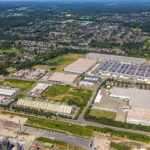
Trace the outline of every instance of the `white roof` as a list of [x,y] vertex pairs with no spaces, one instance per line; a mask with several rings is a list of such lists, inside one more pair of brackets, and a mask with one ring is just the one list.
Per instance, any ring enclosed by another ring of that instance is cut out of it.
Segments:
[[5,88],[7,89],[3,88],[0,88],[0,95],[12,96],[12,95],[16,93],[16,90],[14,89],[9,89]]
[[31,91],[31,92],[36,93],[41,93],[42,92],[50,86],[49,84],[38,83]]
[[67,74],[67,73],[56,72],[52,74],[48,79],[50,81],[61,82],[72,83],[77,79],[78,75]]
[[102,99],[102,95],[99,94],[101,94],[101,90],[100,89],[96,97],[94,102],[96,103],[100,103],[101,99]]
[[65,68],[64,67],[64,71],[77,73],[81,73],[81,74],[86,72],[93,66],[97,63],[97,61],[89,59],[81,58],[77,60],[76,61],[69,65]]
[[125,88],[115,87],[111,89],[111,95],[109,96],[113,95],[113,96],[115,95],[121,97],[129,98],[129,105],[133,106],[138,107],[150,108],[150,91],[148,90],[143,89],[131,88]]
[[44,102],[35,101],[31,100],[20,99],[17,101],[17,105],[28,107],[37,109],[41,109],[55,112],[59,113],[70,114],[71,114],[72,111],[72,107],[70,106],[61,105],[48,103]]

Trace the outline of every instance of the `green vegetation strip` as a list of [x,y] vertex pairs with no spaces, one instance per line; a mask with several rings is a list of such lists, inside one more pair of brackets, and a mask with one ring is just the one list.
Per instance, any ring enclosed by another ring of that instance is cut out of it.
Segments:
[[115,112],[111,112],[100,110],[91,110],[89,114],[90,115],[95,117],[99,119],[99,118],[104,117],[108,119],[113,119],[114,121],[116,117],[116,113]]
[[116,143],[112,143],[111,142],[110,147],[117,149],[115,150],[131,150],[131,148],[127,146],[124,146]]
[[[140,134],[128,132],[120,131],[115,130],[107,128],[103,128],[91,126],[82,126],[77,124],[73,124],[65,122],[53,120],[47,119],[36,117],[24,115],[20,115],[23,117],[29,118],[28,119],[27,124],[36,128],[36,127],[41,129],[44,128],[48,128],[63,131],[69,133],[73,135],[85,137],[89,137],[90,138],[92,137],[94,132],[100,132],[105,134],[109,134],[113,136],[116,136],[129,139],[131,140],[143,142],[148,143],[150,142],[150,136],[148,136]],[[12,115],[17,115],[17,113],[8,113]],[[7,113],[6,111],[5,114]]]

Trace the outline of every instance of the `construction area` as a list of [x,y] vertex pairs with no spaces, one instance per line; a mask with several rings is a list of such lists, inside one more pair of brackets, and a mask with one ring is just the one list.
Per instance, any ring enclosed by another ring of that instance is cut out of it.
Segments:
[[52,85],[50,84],[39,83],[34,87],[33,87],[29,93],[29,95],[34,96],[40,96]]
[[22,130],[22,126],[24,125],[27,120],[26,118],[19,117],[15,116],[0,114],[0,145],[0,149],[5,150],[24,150],[28,149],[28,146],[34,141],[35,137],[32,135],[25,135],[21,134],[25,131]]
[[83,74],[87,73],[90,69],[96,65],[97,61],[95,60],[83,58],[81,58],[77,60],[76,61],[69,65],[65,68],[64,69],[65,72],[69,72],[79,74]]
[[17,102],[17,105],[25,107],[33,108],[37,109],[41,109],[47,111],[53,112],[66,115],[71,115],[72,111],[72,107],[63,105],[55,104],[49,103],[51,102],[47,103],[49,102],[36,101],[23,99],[19,99]]

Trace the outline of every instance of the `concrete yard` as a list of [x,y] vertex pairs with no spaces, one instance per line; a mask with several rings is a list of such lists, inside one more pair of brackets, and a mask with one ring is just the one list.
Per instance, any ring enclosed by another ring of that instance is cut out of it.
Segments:
[[129,109],[128,110],[127,122],[129,123],[131,123],[140,124],[138,123],[145,125],[150,125],[150,109],[138,107],[133,107]]
[[148,90],[133,88],[123,88],[115,87],[111,89],[110,92],[110,94],[111,92],[110,97],[117,97],[123,99],[129,99],[129,104],[130,106],[141,107],[146,108],[150,108],[150,91]]

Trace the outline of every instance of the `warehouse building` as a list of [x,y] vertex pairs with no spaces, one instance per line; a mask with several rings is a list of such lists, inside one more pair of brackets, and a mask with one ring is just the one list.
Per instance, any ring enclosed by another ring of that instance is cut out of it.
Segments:
[[129,101],[129,105],[132,106],[137,107],[150,108],[150,91],[148,90],[133,88],[123,88],[115,87],[111,89],[110,92],[110,97],[114,97],[122,99],[127,100]]
[[91,82],[96,83],[101,81],[101,78],[96,76],[92,76],[86,75],[84,78],[85,81],[87,81]]
[[39,83],[34,87],[33,88],[30,92],[30,95],[35,96],[39,96],[43,94],[50,86],[50,84]]
[[118,61],[126,63],[129,63],[142,64],[146,63],[146,59],[145,58],[141,58],[129,57],[123,56],[111,55],[105,54],[93,53],[89,53],[84,57],[86,58],[98,61],[98,60],[102,60],[103,62],[103,60],[107,61],[105,60],[110,61]]
[[133,88],[121,88],[115,87],[110,90],[110,94],[109,96],[113,98],[117,98],[122,99],[128,101],[129,101],[129,106],[132,108],[128,109],[128,111],[127,120],[125,120],[129,123],[139,124],[146,125],[150,125],[150,91],[148,90]]
[[17,95],[20,91],[21,90],[17,88],[13,88],[4,86],[0,86],[0,96],[4,96],[8,98],[11,98]]
[[20,99],[17,101],[17,105],[25,107],[33,108],[41,110],[40,109],[47,111],[58,113],[60,114],[71,115],[72,111],[72,107],[70,106],[61,105],[55,104],[44,102],[29,100],[24,99]]
[[141,124],[144,125],[150,125],[150,109],[138,107],[133,107],[129,109],[128,110],[127,123]]
[[80,81],[79,84],[79,86],[84,87],[91,88],[95,86],[96,85],[92,82],[86,81]]
[[95,60],[83,58],[81,58],[77,60],[76,61],[69,65],[65,68],[64,69],[65,72],[68,72],[80,74],[84,74],[90,70],[95,64],[96,66],[97,61]]
[[48,81],[58,82],[66,84],[72,84],[77,81],[78,77],[78,75],[74,75],[66,73],[56,72],[51,75],[50,76],[48,79]]

